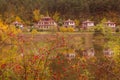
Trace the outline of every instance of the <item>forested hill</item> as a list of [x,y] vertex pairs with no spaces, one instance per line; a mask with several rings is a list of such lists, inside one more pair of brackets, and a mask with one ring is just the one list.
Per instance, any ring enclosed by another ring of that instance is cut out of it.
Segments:
[[33,16],[33,12],[35,9],[40,10],[40,13],[44,15],[45,15],[49,14],[50,16],[54,15],[55,12],[59,13],[61,17],[65,19],[65,18],[78,19],[82,21],[83,19],[87,19],[87,18],[98,21],[105,17],[106,18],[115,21],[119,23],[120,21],[120,0],[0,0],[0,14],[2,18],[2,19],[6,20],[6,19],[11,17],[12,16],[17,16],[21,17],[24,21],[28,20],[32,21]]

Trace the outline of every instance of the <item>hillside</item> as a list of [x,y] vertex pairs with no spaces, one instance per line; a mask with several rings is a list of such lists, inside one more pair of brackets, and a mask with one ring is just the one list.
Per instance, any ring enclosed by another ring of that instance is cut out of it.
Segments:
[[59,14],[60,18],[59,20],[68,18],[75,19],[79,19],[80,21],[84,20],[89,19],[96,21],[97,24],[101,19],[106,18],[111,20],[115,22],[117,22],[117,24],[120,24],[120,0],[0,0],[0,12],[1,18],[5,21],[9,23],[14,17],[14,16],[18,16],[27,23],[28,22],[33,22],[34,20],[33,15],[33,11],[35,10],[39,10],[41,15],[48,15],[52,16],[57,12]]

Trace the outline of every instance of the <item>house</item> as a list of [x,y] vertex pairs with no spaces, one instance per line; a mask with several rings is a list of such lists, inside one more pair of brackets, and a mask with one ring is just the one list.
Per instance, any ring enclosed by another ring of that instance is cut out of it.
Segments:
[[11,24],[16,27],[23,28],[24,26],[21,22],[15,21]]
[[105,27],[107,26],[108,27],[115,28],[116,26],[115,22],[108,21],[104,23]]
[[87,28],[95,26],[93,21],[87,20],[83,22],[82,23],[82,28],[87,29]]
[[46,30],[57,29],[57,23],[50,17],[43,17],[38,23],[34,25],[37,29],[42,30]]
[[73,20],[67,19],[69,20],[64,21],[64,27],[71,27],[75,28],[75,22]]
[[75,52],[73,53],[69,53],[65,55],[68,59],[74,59],[76,57],[76,53]]
[[103,54],[104,52],[104,56],[108,57],[112,57],[113,53],[113,51],[109,48],[105,49],[104,48]]

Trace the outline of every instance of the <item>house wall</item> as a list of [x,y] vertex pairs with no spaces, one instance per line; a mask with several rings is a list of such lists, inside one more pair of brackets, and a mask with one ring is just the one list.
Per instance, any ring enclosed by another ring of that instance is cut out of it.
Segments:
[[75,27],[75,23],[73,22],[67,22],[63,24],[65,25],[63,26],[67,26],[68,28],[68,26]]
[[[39,23],[35,25],[36,28],[40,30],[52,30],[50,29],[54,30],[53,29],[56,30],[57,26],[57,23],[53,21],[39,21],[41,22],[37,22]],[[55,28],[56,29],[54,29],[54,28]]]
[[88,28],[86,27],[90,27],[94,26],[94,23],[83,23],[82,26]]
[[117,25],[113,24],[108,24],[109,27],[115,27]]
[[90,26],[94,26],[94,23],[87,23],[88,28]]

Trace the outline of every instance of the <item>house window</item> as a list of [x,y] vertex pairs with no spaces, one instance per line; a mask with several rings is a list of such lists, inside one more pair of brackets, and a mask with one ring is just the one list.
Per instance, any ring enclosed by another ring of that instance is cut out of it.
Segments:
[[47,29],[47,26],[44,27]]
[[69,22],[72,24],[73,24],[73,22]]

